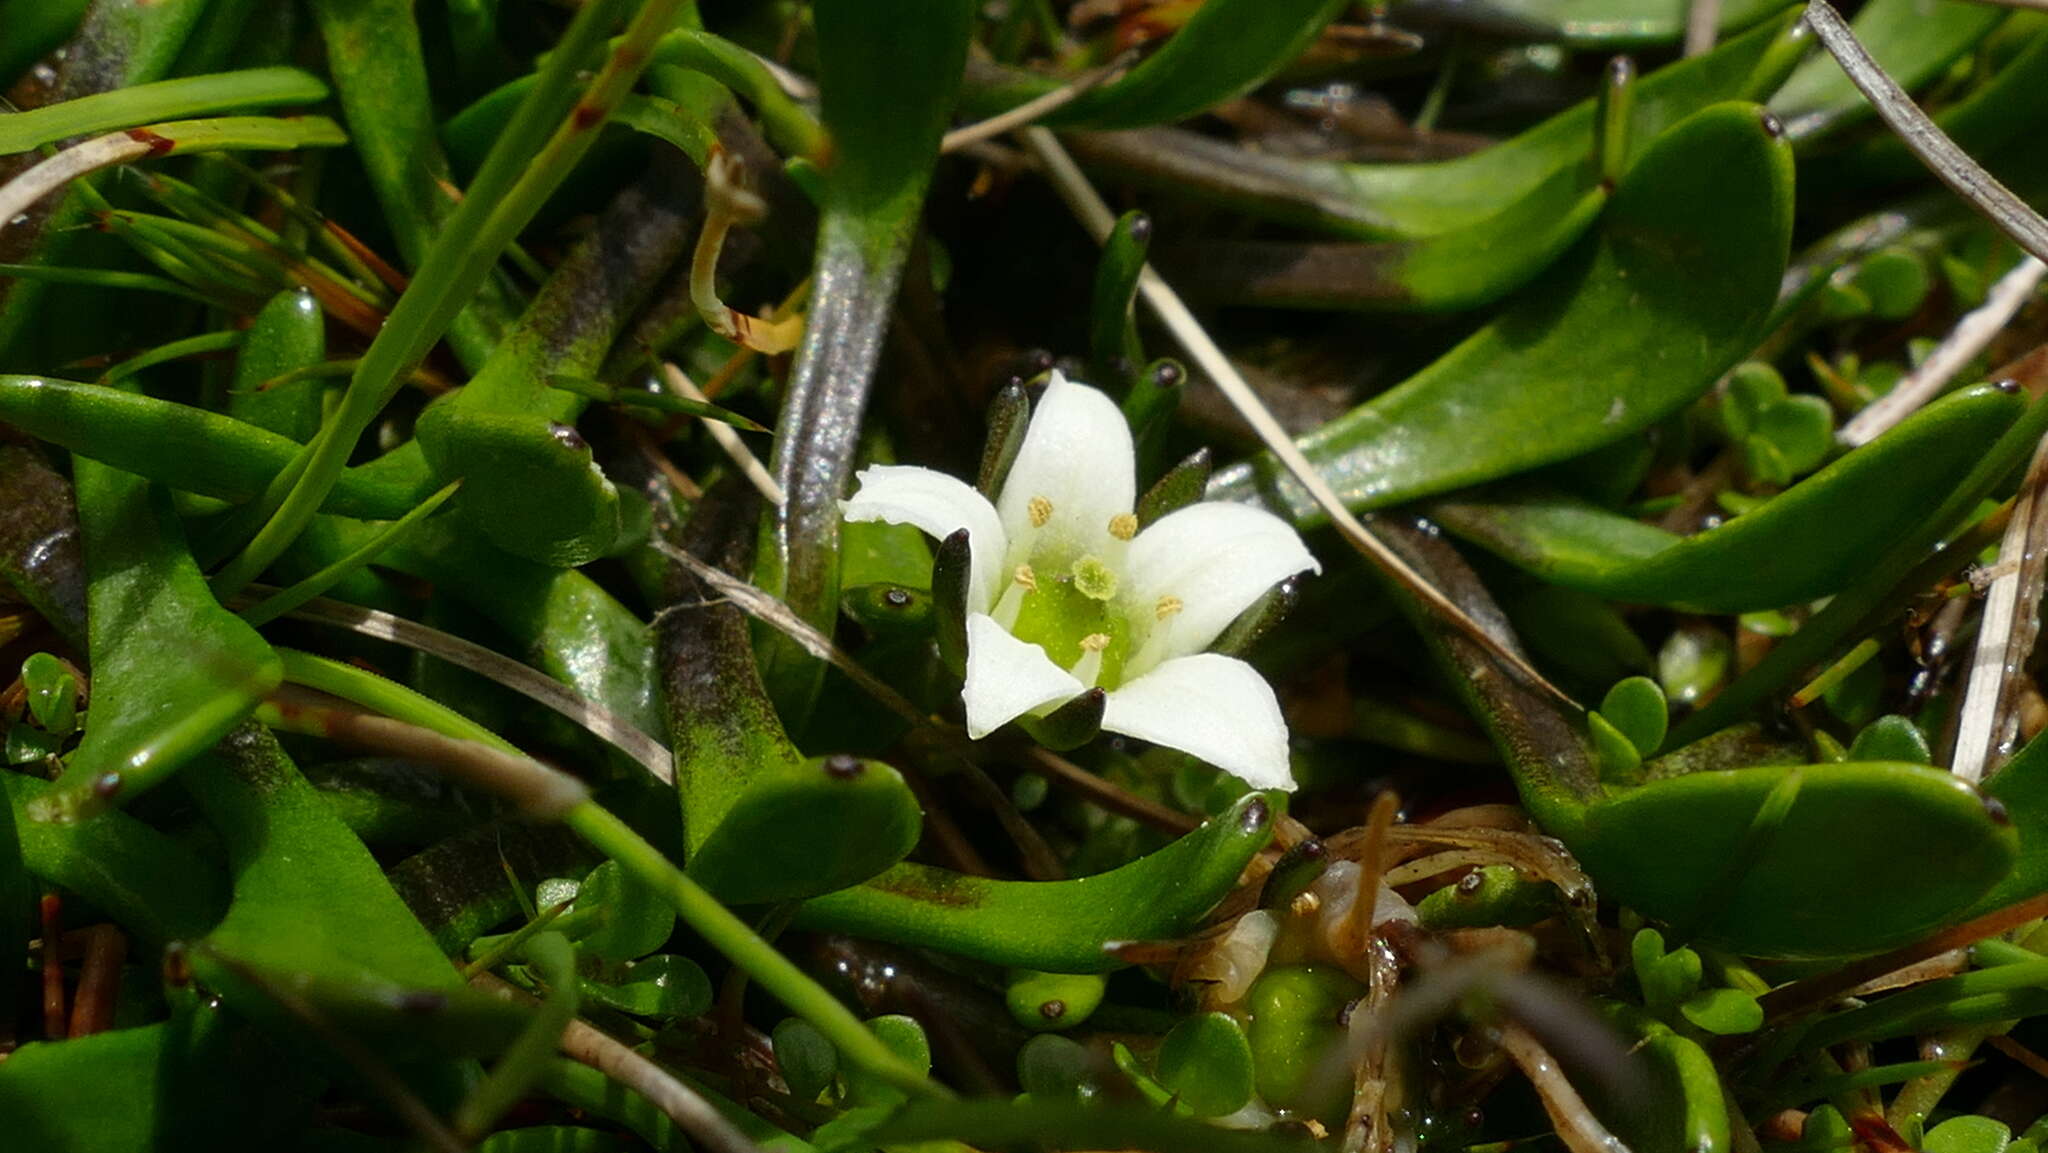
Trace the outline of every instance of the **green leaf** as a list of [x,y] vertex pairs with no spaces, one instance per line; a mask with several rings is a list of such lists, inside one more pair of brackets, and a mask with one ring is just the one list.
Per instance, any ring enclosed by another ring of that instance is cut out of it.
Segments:
[[1028,1103],[1016,1104],[1001,1100],[921,1100],[903,1108],[873,1129],[871,1135],[877,1142],[896,1143],[952,1139],[981,1149],[1040,1143],[1071,1149],[1144,1149],[1168,1153],[1299,1153],[1300,1139],[1270,1133],[1232,1132],[1209,1124],[1130,1105],[1103,1106],[1034,1096]]
[[328,88],[319,78],[297,68],[274,67],[167,80],[127,87],[35,108],[0,119],[0,155],[23,152],[70,138],[209,114],[279,105],[317,104],[327,98]]
[[1908,717],[1889,715],[1878,718],[1859,732],[1848,750],[1848,759],[1856,761],[1891,761],[1933,765],[1933,757],[1926,737]]
[[603,926],[580,942],[583,949],[595,956],[612,961],[627,961],[648,955],[665,943],[674,931],[675,911],[657,892],[625,873],[616,862],[606,861],[591,872],[578,890],[576,909],[603,909]]
[[1960,1116],[1951,1118],[1928,1130],[1920,1147],[1926,1153],[2004,1153],[2012,1139],[2011,1129],[2004,1123],[1985,1116]]
[[1678,948],[1666,954],[1662,935],[1654,929],[1642,929],[1631,940],[1631,957],[1646,1005],[1653,1014],[1661,1017],[1668,1016],[1683,1002],[1692,997],[1699,987],[1702,972],[1700,957],[1692,949]]
[[[2001,22],[2005,15],[1962,0],[1873,0],[1857,12],[1851,26],[1858,39],[1896,83],[1910,91],[1932,81]],[[1804,145],[1871,115],[1872,108],[1831,56],[1808,57],[1770,100],[1771,109],[1785,122],[1788,136]]]
[[1820,397],[1801,394],[1767,408],[1757,418],[1753,439],[1767,440],[1776,450],[1783,463],[1787,480],[1810,471],[1824,460],[1834,444],[1834,417],[1832,408]]
[[77,717],[78,687],[76,679],[62,661],[45,651],[30,655],[21,665],[20,676],[26,695],[28,710],[38,726],[55,738],[68,737],[75,729]]
[[1880,319],[1895,321],[1906,319],[1919,310],[1931,287],[1932,275],[1925,260],[1910,248],[1890,247],[1879,251],[1866,258],[1856,270],[1853,282],[1871,301],[1873,315]]
[[1661,747],[1668,725],[1668,706],[1662,689],[1649,677],[1637,676],[1618,682],[1608,691],[1599,708],[1599,714],[1609,722],[1645,757],[1653,754]]
[[1702,991],[1680,1003],[1679,1010],[1687,1021],[1708,1032],[1719,1035],[1734,1035],[1752,1032],[1762,1027],[1764,1016],[1762,1008],[1752,995],[1729,987]]
[[1243,1029],[1235,1019],[1223,1013],[1211,1012],[1185,1018],[1162,1039],[1155,1066],[1158,1080],[1198,1117],[1217,1117],[1236,1112],[1251,1100],[1254,1086],[1253,1054]]
[[[82,456],[190,493],[242,502],[260,494],[268,478],[288,467],[297,449],[289,438],[225,415],[100,385],[49,378],[0,374],[0,417],[25,432]],[[386,465],[345,470],[320,511],[370,519],[394,520],[432,494],[436,486],[424,467],[398,471]]]
[[1017,1075],[1021,1087],[1037,1101],[1049,1102],[1087,1099],[1094,1094],[1095,1060],[1085,1045],[1060,1035],[1048,1033],[1035,1036],[1020,1048],[1017,1058]]
[[[839,501],[848,489],[860,425],[883,337],[963,67],[975,8],[968,0],[823,0],[815,5],[822,112],[833,141],[834,161],[825,174],[813,281],[836,286],[813,302],[785,390],[771,467],[786,497],[771,516],[756,581],[813,625],[829,630],[837,610]],[[764,683],[788,725],[801,732],[822,682],[823,664],[780,633],[767,636],[760,654]]]
[[[843,754],[806,759],[792,744],[758,674],[747,621],[735,607],[715,604],[711,590],[693,577],[682,576],[678,592],[703,596],[705,608],[665,615],[655,638],[665,669],[662,686],[673,743],[677,793],[682,815],[686,873],[724,901],[747,904],[800,900],[864,882],[905,857],[917,842],[923,814],[902,775],[884,763]],[[684,542],[698,556],[735,560],[752,544],[751,505],[714,495],[701,505]]]
[[1745,438],[1753,432],[1758,419],[1763,412],[1785,399],[1787,392],[1783,378],[1771,364],[1757,361],[1747,361],[1730,370],[1725,393],[1719,410],[1723,427],[1732,439]]
[[318,431],[325,386],[320,379],[302,379],[272,386],[275,379],[325,361],[325,316],[311,291],[295,288],[275,295],[256,315],[241,346],[229,400],[230,415],[303,444]]
[[[1596,802],[1586,811],[1584,828],[1563,838],[1607,896],[1657,918],[1686,922],[1701,937],[1758,957],[1832,957],[1875,951],[1911,940],[1947,922],[1974,903],[2012,868],[2019,840],[2008,823],[1993,817],[1976,791],[1946,773],[1920,764],[1852,763],[1703,772],[1667,779]],[[1804,782],[1789,812],[1762,842],[1745,849],[1746,834],[1761,807],[1790,771],[1802,774]]]
[[59,755],[64,743],[62,739],[30,724],[17,722],[8,728],[5,746],[5,758],[9,765],[27,765],[41,762]]
[[839,1064],[838,1052],[817,1028],[801,1018],[789,1017],[777,1024],[772,1033],[772,1044],[778,1066],[793,1096],[804,1101],[814,1101],[830,1086],[838,1074]]
[[1034,1032],[1071,1029],[1085,1023],[1102,1001],[1107,984],[1101,975],[1047,973],[1028,970],[1015,970],[1010,974],[1005,990],[1005,1001],[1013,1019],[1020,1025]]
[[291,1144],[291,1137],[327,1080],[285,1045],[232,1014],[201,1006],[185,1005],[170,1020],[68,1040],[34,1042],[19,1047],[0,1068],[0,1124],[21,1147],[70,1153],[130,1153],[175,1141],[193,1148],[264,1147]]
[[618,192],[593,231],[558,263],[526,310],[463,389],[434,403],[419,419],[415,436],[438,481],[466,480],[456,511],[475,531],[506,552],[549,566],[571,568],[612,552],[623,529],[619,492],[596,464],[592,448],[572,426],[586,403],[583,393],[552,387],[557,378],[585,378],[595,373],[634,313],[682,253],[696,223],[681,200],[676,162],[657,164]]
[[1340,1051],[1346,1036],[1344,1021],[1348,1005],[1365,993],[1362,985],[1332,966],[1284,966],[1268,968],[1245,995],[1244,1009],[1259,1095],[1271,1106],[1298,1111],[1319,1119],[1324,1125],[1341,1124],[1352,1096],[1348,1077],[1331,1075],[1332,1059]]
[[[1082,138],[1085,159],[1128,169],[1174,188],[1194,183],[1203,197],[1255,214],[1360,239],[1418,239],[1472,228],[1505,212],[1592,161],[1596,140],[1597,99],[1589,99],[1510,139],[1471,155],[1430,163],[1351,163],[1289,160],[1266,152],[1254,155],[1183,134],[1144,133],[1130,138],[1130,149],[1104,148]],[[1719,101],[1758,99],[1767,94],[1806,52],[1805,37],[1790,35],[1790,15],[1772,20],[1718,46],[1713,52],[1672,63],[1633,84],[1627,129],[1628,161],[1634,164],[1672,126]]]
[[798,911],[795,924],[944,951],[1008,966],[1077,973],[1109,971],[1123,964],[1105,948],[1117,941],[1171,939],[1191,929],[1234,885],[1243,867],[1270,839],[1274,813],[1265,794],[1245,796],[1228,811],[1162,849],[1119,868],[1083,879],[1055,882],[998,881],[915,864],[900,864],[865,884],[808,900]]
[[[923,1028],[915,1018],[902,1015],[887,1015],[869,1019],[867,1026],[890,1052],[916,1070],[928,1073],[931,1067],[931,1048]],[[855,1108],[898,1104],[907,1099],[904,1091],[858,1068],[849,1068],[846,1073],[848,1105]]]
[[1642,762],[1641,752],[1628,736],[1619,729],[1599,711],[1587,713],[1587,729],[1600,779],[1611,786],[1629,785],[1639,782]]
[[1587,1078],[1587,1103],[1596,1116],[1607,1119],[1620,1139],[1633,1149],[1677,1149],[1726,1153],[1731,1149],[1729,1110],[1719,1073],[1712,1058],[1694,1041],[1626,1006],[1609,1006],[1605,1015],[1620,1026],[1630,1046],[1634,1078]]
[[85,735],[57,784],[34,803],[41,819],[78,820],[126,802],[156,786],[242,721],[283,678],[278,658],[255,631],[216,602],[187,551],[167,493],[142,479],[81,459],[74,466],[90,584],[88,596],[92,667],[91,704]]
[[708,977],[696,962],[674,954],[655,954],[628,962],[602,980],[585,978],[579,983],[585,997],[594,1002],[638,1016],[677,1019],[699,1017],[710,1009],[714,994]]
[[1468,874],[1457,883],[1436,889],[1415,905],[1420,923],[1430,929],[1494,926],[1521,927],[1557,914],[1561,907],[1560,894],[1553,884],[1524,876],[1512,865],[1487,865]]
[[[1750,512],[1685,538],[1573,498],[1522,484],[1431,503],[1431,518],[1461,537],[1550,582],[1617,600],[1719,612],[1775,609],[1837,592],[1867,574],[1871,561],[1917,525],[1984,461],[1985,447],[2015,426],[2027,409],[2025,399],[1987,385],[1949,395]],[[1725,659],[1713,662],[1724,673]]]
[[[1660,136],[1624,179],[1598,229],[1528,288],[1516,305],[1415,376],[1302,439],[1301,448],[1355,512],[1402,502],[1568,459],[1646,427],[1691,402],[1753,346],[1777,293],[1790,237],[1791,152],[1754,105],[1725,104],[1703,111]],[[1209,491],[1214,498],[1263,501],[1305,527],[1323,519],[1317,505],[1268,455],[1218,474]]]
[[[1345,5],[1341,0],[1211,0],[1201,6],[1163,46],[1123,74],[1042,117],[1047,124],[1069,127],[1122,128],[1179,121],[1252,90],[1301,55]],[[978,116],[992,115],[1058,88],[1063,80],[1010,71],[999,76],[979,76],[974,110]]]
[[[1612,52],[1634,47],[1677,43],[1686,33],[1690,10],[1682,0],[1493,0],[1486,10],[1488,18],[1473,12],[1474,19],[1512,20],[1516,38],[1559,43],[1574,49]],[[1719,8],[1715,30],[1722,40],[1764,19],[1787,5],[1787,0],[1731,0]],[[1497,25],[1481,24],[1491,33]],[[1446,11],[1446,18],[1455,18],[1455,11]]]
[[9,804],[9,818],[19,839],[22,861],[32,875],[76,893],[103,910],[121,926],[151,946],[202,936],[219,921],[226,904],[227,885],[219,865],[151,826],[116,810],[88,822],[60,825],[31,819],[30,809],[52,786],[20,772],[0,772],[0,786]]
[[275,561],[304,531],[340,475],[363,434],[480,288],[501,254],[585,154],[596,137],[590,113],[600,122],[647,65],[646,49],[670,21],[681,0],[647,0],[606,63],[579,95],[578,75],[624,9],[623,0],[594,0],[580,8],[529,94],[449,220],[356,367],[343,398],[312,444],[268,485],[258,509],[269,518],[240,554],[213,577],[217,588],[236,592]]

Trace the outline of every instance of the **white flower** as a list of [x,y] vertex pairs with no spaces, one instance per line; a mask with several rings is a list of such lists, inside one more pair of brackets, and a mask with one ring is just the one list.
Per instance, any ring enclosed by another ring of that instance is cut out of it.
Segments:
[[1022,715],[1042,716],[1095,686],[1107,691],[1102,728],[1193,754],[1259,788],[1292,789],[1285,724],[1271,686],[1244,661],[1204,651],[1232,621],[1285,577],[1321,568],[1290,525],[1263,510],[1232,503],[1199,503],[1168,514],[1140,532],[1135,514],[1135,453],[1130,429],[1118,407],[1103,393],[1053,374],[995,505],[956,477],[918,466],[873,466],[859,473],[859,490],[841,506],[846,520],[910,524],[941,540],[965,527],[971,560],[967,609],[968,652],[963,697],[970,736],[979,739]]

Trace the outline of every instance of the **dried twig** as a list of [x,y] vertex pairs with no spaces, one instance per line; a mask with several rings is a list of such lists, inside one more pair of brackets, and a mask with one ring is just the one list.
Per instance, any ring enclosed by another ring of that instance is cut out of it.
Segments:
[[[771,504],[779,507],[787,502],[785,494],[770,472],[746,445],[734,429],[720,421],[704,420],[703,424],[714,440],[746,478]],[[671,391],[687,399],[709,404],[708,396],[673,362],[663,361],[659,366],[661,379]]]
[[931,718],[906,697],[877,677],[776,597],[696,557],[688,551],[655,537],[649,543],[656,551],[678,563],[749,616],[766,623],[798,643],[807,653],[836,667],[864,691],[900,717],[919,727],[931,726]]
[[1920,366],[1883,397],[1856,414],[1840,431],[1838,441],[1850,449],[1862,446],[1887,431],[1944,391],[1952,379],[2004,329],[2016,313],[2032,298],[2048,272],[2048,263],[2028,255],[1994,285],[1983,304],[1963,317]]
[[[631,757],[665,785],[674,781],[672,753],[661,743],[603,705],[584,696],[524,664],[475,643],[386,612],[317,597],[286,615],[290,618],[328,624],[426,653],[491,680],[552,710]],[[250,603],[276,590],[267,586],[252,585],[236,604]]]
[[1828,1003],[1867,984],[1947,952],[2024,925],[2048,915],[2048,894],[2042,894],[1950,927],[1904,947],[1850,963],[1832,971],[1805,978],[1780,987],[1759,998],[1768,1022],[1782,1021]]
[[[567,1024],[560,1041],[561,1052],[639,1094],[666,1114],[691,1141],[717,1153],[759,1153],[759,1147],[728,1121],[707,1099],[651,1060],[579,1018]],[[488,972],[472,977],[471,985],[509,1000],[532,1004],[535,998]]]
[[41,934],[41,996],[44,1036],[52,1041],[68,1036],[68,1018],[62,961],[62,934],[61,927],[62,897],[52,890],[43,894],[39,903]]
[[1683,47],[1683,55],[1687,57],[1702,55],[1714,48],[1722,6],[1722,0],[1689,0]]
[[99,170],[135,161],[160,150],[159,137],[137,130],[113,133],[88,140],[59,152],[37,163],[0,188],[0,233],[39,200],[74,180]]
[[1056,784],[1070,789],[1104,809],[1130,818],[1169,834],[1178,835],[1193,831],[1201,822],[1195,817],[1119,787],[1111,782],[1034,743],[1023,749],[1036,770]]
[[1884,121],[1929,170],[2033,257],[2048,261],[2048,222],[1972,159],[1934,124],[1861,45],[1845,20],[1824,0],[1811,0],[1804,19]]
[[526,757],[480,741],[446,735],[421,726],[365,710],[327,694],[288,685],[267,697],[257,716],[265,723],[433,766],[447,776],[512,801],[523,814],[542,820],[556,820],[589,798],[589,790],[580,780]]
[[[1384,544],[1348,510],[1170,286],[1148,266],[1140,273],[1139,292],[1195,363],[1208,374],[1268,448],[1320,506],[1343,537],[1369,561],[1451,625],[1539,689],[1575,711],[1581,707],[1532,667],[1526,659],[1481,627]],[[1041,127],[1023,128],[1020,137],[1045,170],[1072,212],[1099,243],[1108,236],[1115,224],[1114,215],[1052,133]]]
[[1501,1029],[1500,1042],[1502,1048],[1534,1086],[1560,1140],[1573,1153],[1628,1153],[1628,1147],[1604,1127],[1593,1115],[1548,1051],[1520,1025],[1508,1024]]
[[705,168],[705,219],[693,254],[689,283],[691,299],[701,318],[713,332],[744,347],[771,354],[786,353],[797,346],[804,328],[801,317],[793,315],[775,319],[756,317],[726,305],[717,292],[716,273],[725,238],[733,225],[752,226],[767,216],[767,202],[744,186],[744,163],[737,157],[715,146]]
[[1951,772],[1961,779],[1975,784],[2007,758],[2017,730],[2016,690],[2023,682],[2017,675],[2033,648],[2039,627],[2037,608],[2042,594],[2044,567],[2040,544],[2048,532],[2048,438],[2037,450],[2019,492],[1998,551],[2004,570],[1987,590],[1973,659],[1963,695]]
[[949,131],[942,138],[940,148],[941,154],[948,154],[1028,125],[1093,89],[1120,77],[1138,53],[1130,50],[1102,67],[1094,69],[1070,82],[987,119]]
[[127,951],[127,936],[117,925],[102,922],[84,930],[84,953],[76,995],[70,1018],[68,1036],[76,1038],[102,1032],[112,1027],[121,981],[121,972]]

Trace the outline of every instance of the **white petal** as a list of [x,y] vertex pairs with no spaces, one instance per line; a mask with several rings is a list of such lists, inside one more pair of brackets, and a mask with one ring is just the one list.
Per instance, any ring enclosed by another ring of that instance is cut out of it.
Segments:
[[1276,697],[1264,678],[1245,662],[1217,654],[1203,653],[1168,661],[1108,694],[1102,728],[1189,753],[1246,781],[1255,788],[1294,789],[1288,757],[1287,730]]
[[[1053,565],[1090,553],[1106,557],[1111,539],[1107,526],[1112,517],[1133,512],[1135,500],[1135,455],[1131,431],[1118,406],[1102,392],[1055,373],[1031,416],[1026,435],[997,501],[1003,525],[1013,540],[1032,539],[1034,555]],[[1034,497],[1051,503],[1051,520],[1041,528],[1031,526],[1028,509]]]
[[1017,639],[986,614],[976,613],[967,618],[968,652],[963,692],[969,736],[979,740],[1017,717],[1044,706],[1070,699],[1086,690],[1084,684],[1052,662],[1040,646]]
[[1182,608],[1164,624],[1170,629],[1160,660],[1203,651],[1220,632],[1278,582],[1302,570],[1321,571],[1318,563],[1291,525],[1266,511],[1238,503],[1208,501],[1177,510],[1144,529],[1131,544],[1126,563],[1126,610],[1138,622],[1152,621],[1161,597],[1177,597]]
[[994,506],[971,486],[950,475],[922,467],[877,465],[862,470],[856,475],[859,487],[852,498],[840,502],[843,519],[859,522],[874,521],[912,525],[941,541],[963,527],[968,529],[972,571],[969,612],[986,612],[1009,577],[1002,565],[1008,542]]

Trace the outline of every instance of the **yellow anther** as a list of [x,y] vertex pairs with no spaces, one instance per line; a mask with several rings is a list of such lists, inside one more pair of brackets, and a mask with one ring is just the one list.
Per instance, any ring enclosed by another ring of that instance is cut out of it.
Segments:
[[1030,523],[1033,527],[1042,528],[1048,523],[1053,513],[1053,506],[1049,499],[1042,496],[1033,496],[1027,504],[1027,512]]
[[1158,600],[1155,610],[1156,621],[1164,621],[1182,611],[1184,607],[1182,600],[1174,595],[1164,595]]
[[1081,648],[1085,652],[1100,652],[1106,649],[1111,641],[1110,635],[1102,633],[1094,633],[1083,637],[1079,643]]
[[1120,513],[1109,519],[1108,530],[1112,537],[1120,541],[1129,541],[1137,534],[1139,526],[1137,517],[1130,513]]
[[1034,592],[1038,590],[1037,578],[1031,565],[1027,563],[1016,566],[1013,575],[1014,583],[1022,587],[1028,592]]

